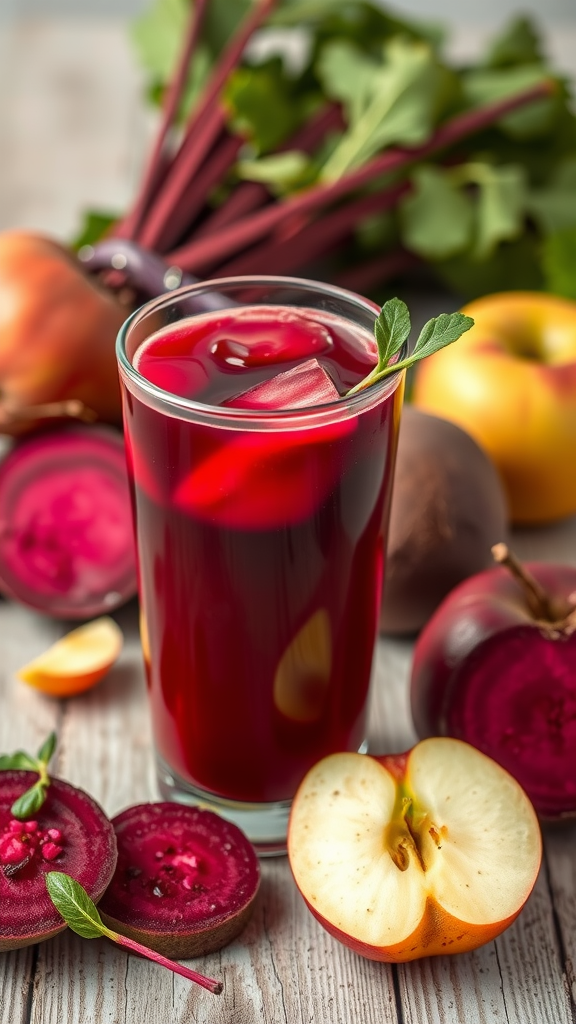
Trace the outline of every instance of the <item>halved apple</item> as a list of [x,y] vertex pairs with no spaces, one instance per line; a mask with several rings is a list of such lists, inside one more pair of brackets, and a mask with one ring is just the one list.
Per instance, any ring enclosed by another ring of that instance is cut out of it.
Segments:
[[66,697],[80,693],[94,685],[108,672],[119,655],[123,644],[123,633],[112,618],[104,616],[75,629],[64,636],[43,653],[18,671],[18,677],[46,694],[56,697]]
[[426,956],[468,951],[494,938],[516,919],[535,883],[541,860],[541,835],[536,815],[525,792],[503,768],[468,744],[448,738],[431,738],[418,743],[408,754],[377,757],[351,753],[335,754],[320,761],[305,777],[293,801],[288,834],[288,855],[296,884],[313,914],[336,939],[372,960],[399,962]]

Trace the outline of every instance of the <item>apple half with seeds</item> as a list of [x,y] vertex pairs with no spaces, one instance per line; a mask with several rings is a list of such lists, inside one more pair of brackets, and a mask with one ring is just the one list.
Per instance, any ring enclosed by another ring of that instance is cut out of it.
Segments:
[[446,738],[430,738],[419,743],[407,754],[378,757],[344,752],[322,759],[306,775],[294,799],[288,830],[288,854],[295,881],[311,912],[331,935],[365,957],[379,961],[402,962],[426,956],[469,951],[493,939],[514,921],[527,900],[538,876],[542,850],[539,823],[530,801],[518,783],[494,761],[462,741]]

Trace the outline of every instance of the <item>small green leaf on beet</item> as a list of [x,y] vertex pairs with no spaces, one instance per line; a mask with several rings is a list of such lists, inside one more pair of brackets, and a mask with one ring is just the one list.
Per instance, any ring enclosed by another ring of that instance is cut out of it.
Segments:
[[26,821],[38,812],[44,803],[46,798],[46,787],[39,783],[36,783],[23,793],[11,806],[11,813],[14,818],[22,821]]
[[13,804],[11,808],[11,813],[16,819],[24,821],[29,819],[35,815],[40,809],[44,803],[46,798],[46,787],[43,782],[38,781],[17,799]]
[[0,755],[0,770],[28,770],[37,771],[37,760],[23,751],[18,751],[13,754]]
[[39,749],[37,757],[39,762],[43,762],[46,766],[50,761],[56,748],[57,738],[56,732],[53,731]]
[[103,923],[94,903],[80,884],[64,872],[51,871],[47,873],[45,877],[46,886],[50,897],[54,905],[68,926],[75,932],[85,938],[92,938],[115,935]]

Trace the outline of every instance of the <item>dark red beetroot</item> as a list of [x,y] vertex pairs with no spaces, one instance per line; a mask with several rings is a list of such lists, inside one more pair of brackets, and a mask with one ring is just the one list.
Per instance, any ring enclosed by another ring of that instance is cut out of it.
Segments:
[[238,828],[210,811],[167,802],[132,806],[113,819],[118,846],[118,861],[115,873],[98,909],[107,926],[171,958],[183,959],[212,952],[228,943],[238,935],[251,914],[260,879],[259,863],[253,847]]
[[47,892],[44,877],[46,873],[55,870],[66,872],[82,884],[92,899],[97,902],[111,879],[116,861],[116,843],[113,826],[97,803],[83,791],[57,779],[52,779],[44,804],[31,821],[17,821],[11,812],[12,805],[38,778],[32,771],[0,771],[0,951],[16,949],[54,936],[66,927]]
[[419,738],[442,734],[466,740],[503,765],[524,787],[539,814],[549,819],[576,814],[576,567],[539,563],[526,565],[536,582],[537,592],[531,596],[504,566],[487,570],[462,583],[446,598],[425,627],[416,643],[411,685],[412,714]]
[[137,590],[132,522],[123,441],[118,431],[99,427],[75,426],[48,432],[16,444],[0,466],[0,591],[42,612],[66,618],[88,618],[111,610],[129,599]]

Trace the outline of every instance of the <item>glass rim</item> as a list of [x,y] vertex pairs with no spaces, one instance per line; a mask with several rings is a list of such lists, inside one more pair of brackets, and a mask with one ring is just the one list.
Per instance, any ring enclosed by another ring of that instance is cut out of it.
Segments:
[[[151,313],[194,294],[239,286],[256,287],[274,284],[280,287],[295,288],[305,292],[321,292],[330,297],[352,303],[377,318],[380,306],[356,293],[335,285],[310,279],[278,275],[263,275],[259,274],[212,278],[184,286],[151,299],[133,312],[122,325],[116,338],[116,353],[120,377],[128,389],[147,404],[167,415],[180,418],[242,429],[261,429],[265,423],[278,428],[284,425],[291,429],[347,418],[363,410],[377,405],[396,390],[405,372],[401,370],[390,374],[353,395],[340,397],[330,402],[289,409],[257,410],[214,405],[176,395],[152,383],[134,367],[126,351],[127,340],[133,327]],[[255,301],[245,305],[259,305]]]

